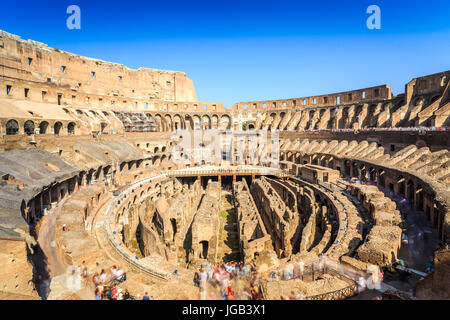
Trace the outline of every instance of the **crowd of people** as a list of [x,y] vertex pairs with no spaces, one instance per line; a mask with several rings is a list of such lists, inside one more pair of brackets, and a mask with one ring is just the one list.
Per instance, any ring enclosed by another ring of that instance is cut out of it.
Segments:
[[[195,273],[193,281],[196,286],[200,288],[200,300],[215,300],[219,299],[228,300],[264,300],[263,283],[273,281],[286,281],[294,279],[304,279],[304,277],[312,277],[312,279],[319,279],[330,269],[358,282],[358,291],[362,292],[367,286],[368,279],[373,284],[381,283],[384,275],[382,271],[376,267],[372,270],[366,272],[362,272],[334,263],[321,255],[317,261],[307,265],[302,261],[289,263],[280,268],[273,270],[269,270],[262,272],[258,272],[253,261],[249,263],[245,264],[241,262],[232,262],[221,264],[215,264],[203,263],[199,271]],[[304,300],[308,298],[303,295],[292,291],[290,295],[285,297],[285,299],[292,300]]]
[[[127,289],[123,290],[123,289],[117,287],[118,285],[126,280],[126,272],[121,268],[114,265],[107,273],[105,269],[102,269],[100,273],[95,272],[91,280],[95,287],[95,300],[126,300],[134,298],[130,294]],[[86,279],[88,276],[87,268],[85,265],[84,260],[81,269],[82,277]]]
[[193,281],[196,286],[200,288],[200,300],[215,300],[219,299],[228,300],[263,300],[263,295],[261,289],[261,279],[253,263],[245,264],[241,262],[230,262],[222,264],[215,264],[203,263],[199,271],[195,273]]
[[[200,288],[200,300],[213,300],[217,299],[230,300],[264,300],[264,295],[262,289],[263,282],[277,281],[282,280],[289,280],[297,278],[301,278],[308,272],[315,269],[316,272],[324,271],[325,265],[325,259],[320,259],[316,266],[306,266],[303,261],[288,264],[282,268],[274,270],[268,270],[264,272],[258,272],[253,260],[246,264],[239,262],[232,262],[221,264],[213,264],[203,263],[199,271],[195,273],[193,281],[196,286]],[[296,295],[293,292],[287,299],[304,300],[304,296],[300,294]]]

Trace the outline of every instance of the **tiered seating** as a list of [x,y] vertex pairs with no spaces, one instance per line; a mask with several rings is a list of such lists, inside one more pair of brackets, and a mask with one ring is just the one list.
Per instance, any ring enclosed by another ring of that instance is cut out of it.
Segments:
[[391,265],[395,260],[399,249],[401,245],[402,228],[398,227],[402,225],[402,221],[400,213],[396,208],[396,204],[388,198],[374,186],[367,186],[356,183],[350,186],[352,194],[358,197],[364,206],[368,208],[371,214],[375,224],[370,231],[366,240],[357,251],[358,258],[362,261],[382,266]]

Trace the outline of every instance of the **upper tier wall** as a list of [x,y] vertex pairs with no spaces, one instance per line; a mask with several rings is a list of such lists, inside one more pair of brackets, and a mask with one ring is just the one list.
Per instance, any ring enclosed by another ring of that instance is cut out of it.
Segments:
[[246,110],[258,110],[267,109],[271,110],[276,109],[287,109],[303,107],[320,106],[333,106],[343,104],[348,104],[352,103],[388,100],[392,98],[391,88],[387,85],[378,86],[356,90],[324,95],[289,99],[272,100],[241,102],[239,102],[233,105],[232,109],[233,111]]
[[183,72],[170,71],[142,68],[135,70],[129,69],[123,65],[80,56],[49,47],[47,45],[30,40],[26,41],[17,36],[4,32],[0,30],[0,76],[9,79],[22,80],[56,85],[62,93],[78,92],[96,95],[110,95],[110,96],[169,101],[179,101],[196,102],[197,98],[193,83]]

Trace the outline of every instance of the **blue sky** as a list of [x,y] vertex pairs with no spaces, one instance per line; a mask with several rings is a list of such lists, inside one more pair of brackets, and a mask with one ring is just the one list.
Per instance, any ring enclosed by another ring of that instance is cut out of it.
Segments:
[[[413,1],[355,0],[288,1],[218,0],[203,1],[199,0],[116,1],[49,0],[31,1],[8,1],[0,12],[0,29],[16,34],[25,39],[32,39],[69,52],[123,64],[134,69],[144,67],[183,71],[193,80],[199,101],[221,101],[227,107],[238,101],[291,98],[350,90],[388,83],[395,94],[403,92],[405,84],[414,77],[430,74],[450,69],[450,0]],[[66,7],[76,3],[81,9],[81,30],[66,29]],[[381,30],[370,30],[366,28],[367,7],[374,4],[381,8]]]

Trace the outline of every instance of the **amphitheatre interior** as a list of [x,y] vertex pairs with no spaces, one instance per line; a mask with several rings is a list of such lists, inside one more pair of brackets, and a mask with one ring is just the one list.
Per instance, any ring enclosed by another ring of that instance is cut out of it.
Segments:
[[[394,96],[387,85],[316,96],[278,100],[238,102],[228,110],[221,102],[198,102],[193,81],[181,72],[141,68],[133,70],[119,64],[80,56],[0,31],[0,263],[0,299],[93,299],[93,289],[89,283],[73,291],[64,284],[71,266],[80,266],[84,260],[90,272],[119,265],[127,271],[127,280],[121,284],[133,294],[151,292],[159,299],[199,299],[199,290],[192,281],[196,271],[205,263],[245,262],[253,264],[260,273],[282,270],[300,262],[308,266],[326,259],[328,268],[318,277],[285,280],[278,278],[260,282],[265,299],[283,299],[293,291],[309,299],[339,299],[361,297],[354,274],[366,276],[373,265],[387,271],[382,288],[393,288],[417,299],[450,298],[450,134],[450,70],[415,78],[405,84],[405,92]],[[396,278],[395,267],[400,259],[416,272],[401,281]],[[181,147],[181,132],[209,135],[207,139]],[[219,150],[211,147],[213,139],[226,141]],[[431,262],[434,270],[424,272]],[[208,157],[191,156],[208,153]]]

